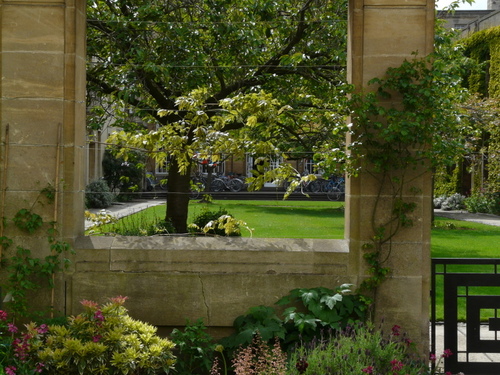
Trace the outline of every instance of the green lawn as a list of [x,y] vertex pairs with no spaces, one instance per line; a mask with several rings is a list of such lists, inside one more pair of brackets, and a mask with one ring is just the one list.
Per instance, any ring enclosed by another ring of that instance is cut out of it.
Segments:
[[[340,239],[344,238],[344,219],[343,202],[317,201],[240,201],[226,200],[224,201],[216,201],[209,205],[210,210],[217,210],[221,207],[225,209],[234,217],[247,223],[248,227],[252,229],[252,234],[246,230],[241,231],[244,237],[265,238],[309,238]],[[205,205],[193,202],[190,207],[190,218],[202,211]]]

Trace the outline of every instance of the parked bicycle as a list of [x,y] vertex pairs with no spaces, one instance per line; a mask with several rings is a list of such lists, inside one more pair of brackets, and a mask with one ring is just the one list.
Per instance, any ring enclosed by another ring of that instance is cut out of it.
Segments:
[[344,177],[339,177],[333,176],[328,180],[326,182],[323,186],[324,190],[327,194],[328,199],[334,201],[338,201],[345,196],[345,181]]
[[245,188],[245,183],[240,179],[236,177],[218,176],[211,182],[211,189],[215,192],[219,192],[227,190],[233,192],[239,192]]

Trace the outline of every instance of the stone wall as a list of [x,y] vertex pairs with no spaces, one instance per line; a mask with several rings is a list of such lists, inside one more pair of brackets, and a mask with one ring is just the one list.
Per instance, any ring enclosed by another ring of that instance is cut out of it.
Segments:
[[[62,238],[73,244],[77,252],[71,271],[59,277],[54,300],[54,309],[68,313],[77,312],[79,301],[84,298],[100,299],[118,294],[129,296],[132,315],[155,324],[166,326],[184,324],[185,318],[205,317],[210,325],[227,326],[250,306],[273,303],[292,288],[321,286],[334,287],[345,281],[359,283],[366,275],[362,246],[371,236],[368,215],[376,199],[373,180],[363,174],[347,183],[346,220],[346,241],[294,240],[276,240],[156,238],[83,238],[83,194],[85,134],[85,0],[0,0],[0,68],[2,75],[0,86],[0,134],[1,138],[0,181],[1,216],[11,217],[19,208],[32,205],[41,189],[49,183],[57,189],[53,204],[35,205],[46,221],[57,220]],[[435,2],[428,0],[351,0],[349,12],[349,59],[350,81],[359,88],[366,87],[368,80],[384,74],[387,67],[397,65],[417,50],[422,56],[432,51]],[[394,240],[390,264],[394,272],[377,297],[377,314],[391,324],[405,324],[414,339],[425,347],[428,337],[429,255],[430,231],[430,175],[423,175],[414,182],[422,187],[420,196],[412,196],[421,208],[415,214],[416,225]],[[0,226],[1,235],[6,235],[35,250],[40,257],[48,254],[45,238],[22,235],[11,226]],[[47,305],[48,300],[40,294],[34,302],[39,306]],[[3,268],[0,274],[3,280],[6,274]]]
[[63,293],[65,302],[64,313],[73,314],[82,311],[79,301],[86,299],[104,302],[106,298],[121,295],[128,296],[127,307],[133,316],[163,327],[184,326],[186,319],[195,320],[202,317],[206,325],[213,327],[231,327],[235,317],[244,314],[249,307],[260,305],[272,306],[276,301],[294,288],[322,286],[332,288],[352,281],[348,266],[348,242],[341,240],[221,238],[205,237],[171,237],[157,236],[148,238],[136,237],[81,237],[75,242],[76,252],[71,268],[66,275]]

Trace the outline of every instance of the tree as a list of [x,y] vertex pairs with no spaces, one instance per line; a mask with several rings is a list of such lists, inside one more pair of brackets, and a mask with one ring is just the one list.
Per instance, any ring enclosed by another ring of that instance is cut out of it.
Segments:
[[[120,146],[122,155],[130,147],[146,148],[158,162],[169,159],[167,208],[166,219],[171,221],[178,232],[186,232],[189,183],[193,155],[202,153],[214,160],[218,155],[244,150],[257,153],[286,152],[299,149],[311,150],[318,140],[330,140],[339,147],[343,143],[344,133],[331,129],[343,128],[347,87],[345,77],[347,1],[343,0],[188,0],[93,0],[88,2],[88,91],[95,105],[88,121],[93,125],[106,108],[112,108],[115,124],[125,129],[110,140]],[[150,131],[130,120],[130,113],[158,129]]]

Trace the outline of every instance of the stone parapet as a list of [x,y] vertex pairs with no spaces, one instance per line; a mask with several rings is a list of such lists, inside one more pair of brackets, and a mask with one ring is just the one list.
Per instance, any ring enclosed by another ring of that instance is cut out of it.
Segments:
[[231,327],[234,319],[252,306],[263,305],[271,306],[292,289],[323,286],[334,289],[341,284],[353,281],[349,278],[347,241],[342,240],[319,240],[224,238],[198,237],[159,237],[81,237],[75,243],[76,252],[70,269],[65,276],[64,299],[67,303],[64,313],[75,314],[82,310],[79,301],[86,299],[100,301],[120,294],[129,297],[127,307],[133,316],[159,326],[173,327],[185,324],[186,319],[195,320],[202,317],[207,326]]

